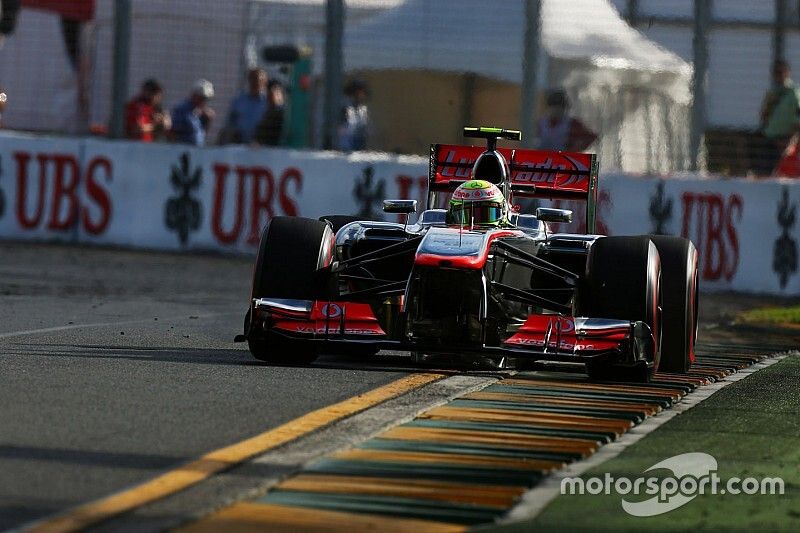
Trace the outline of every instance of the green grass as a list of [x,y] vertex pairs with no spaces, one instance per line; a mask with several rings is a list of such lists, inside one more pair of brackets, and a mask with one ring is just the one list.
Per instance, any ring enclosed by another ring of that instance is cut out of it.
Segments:
[[791,306],[789,307],[776,307],[758,308],[745,311],[741,313],[737,316],[738,321],[746,323],[783,324],[800,324],[800,306]]
[[[700,495],[680,508],[658,516],[645,518],[633,517],[623,511],[620,495],[563,495],[558,497],[535,518],[528,521],[491,529],[504,532],[541,531],[696,531],[800,531],[800,357],[792,356],[737,383],[730,385],[702,403],[657,429],[613,459],[586,473],[583,477],[602,476],[607,472],[614,476],[638,477],[649,467],[674,455],[690,452],[705,452],[715,457],[718,463],[718,474],[722,480],[738,477],[783,477],[785,484],[785,495]],[[647,496],[628,496],[631,501],[645,500]]]

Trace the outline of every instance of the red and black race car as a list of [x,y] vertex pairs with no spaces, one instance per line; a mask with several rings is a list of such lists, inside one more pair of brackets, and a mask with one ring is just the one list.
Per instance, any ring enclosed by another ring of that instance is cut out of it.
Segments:
[[[656,371],[686,373],[693,361],[697,324],[698,254],[690,240],[667,236],[603,236],[594,234],[598,164],[593,154],[497,148],[497,139],[521,140],[520,132],[493,128],[465,128],[465,136],[486,138],[487,147],[434,144],[430,151],[428,206],[413,224],[359,220],[339,214],[321,218],[275,217],[263,231],[254,272],[251,299],[240,341],[246,340],[255,358],[275,363],[308,364],[322,352],[372,354],[385,349],[486,359],[501,367],[524,362],[547,361],[584,363],[591,378],[645,381]],[[540,207],[526,215],[512,209],[500,223],[484,226],[460,219],[456,224],[440,206],[460,184],[477,176],[497,186],[511,205],[524,198],[586,201],[586,233],[553,233],[550,225],[572,221],[572,211]],[[416,211],[416,200],[385,200],[384,211],[408,216]]]

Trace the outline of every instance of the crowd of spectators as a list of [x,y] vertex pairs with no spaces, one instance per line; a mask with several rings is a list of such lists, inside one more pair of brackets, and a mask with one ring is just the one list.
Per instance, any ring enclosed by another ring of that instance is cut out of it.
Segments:
[[[144,81],[138,94],[127,103],[125,113],[125,130],[127,138],[144,142],[167,141],[202,146],[209,144],[208,133],[217,114],[211,104],[216,94],[211,80],[199,79],[194,83],[187,98],[167,112],[162,107],[164,92],[162,87],[154,78]],[[250,69],[248,73],[247,89],[233,99],[224,126],[220,129],[218,144],[239,144],[275,146],[280,144],[284,125],[285,97],[283,85],[275,80],[269,80],[266,72],[261,69]]]
[[[138,94],[127,103],[125,111],[125,130],[127,138],[144,142],[168,141],[199,146],[209,144],[209,130],[217,114],[211,104],[215,95],[214,86],[209,80],[200,79],[195,82],[187,98],[167,112],[161,107],[165,91],[156,79],[148,79],[142,85]],[[216,140],[217,144],[242,144],[254,146],[277,146],[282,144],[286,122],[286,92],[283,84],[277,80],[271,80],[263,69],[253,68],[247,72],[247,87],[231,101],[225,121]],[[341,114],[336,148],[347,152],[364,150],[367,145],[369,118],[367,105],[368,89],[364,81],[354,80],[345,87],[345,101]]]
[[[771,87],[763,97],[758,128],[748,131],[749,175],[762,176],[776,175],[800,177],[800,91],[791,78],[790,64],[783,59],[773,63],[771,71]],[[156,79],[147,79],[138,92],[125,106],[125,133],[127,138],[144,142],[166,141],[201,146],[209,144],[209,132],[217,114],[212,106],[215,90],[211,81],[201,78],[194,83],[187,98],[168,111],[163,108],[164,90]],[[231,101],[225,120],[215,144],[242,144],[254,146],[278,146],[284,143],[286,126],[287,94],[281,81],[271,79],[263,69],[255,68],[248,70],[246,88]],[[546,92],[544,112],[537,122],[536,148],[549,150],[583,151],[589,149],[599,137],[570,112],[570,102],[565,90],[558,88]],[[367,150],[370,127],[369,89],[365,81],[353,80],[345,86],[334,148],[347,152]],[[8,97],[0,86],[0,129]]]

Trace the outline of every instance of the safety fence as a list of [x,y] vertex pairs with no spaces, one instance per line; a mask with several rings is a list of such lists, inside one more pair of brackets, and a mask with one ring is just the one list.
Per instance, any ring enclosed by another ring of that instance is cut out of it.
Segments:
[[[608,168],[629,172],[673,172],[697,168],[731,176],[771,174],[785,149],[797,153],[797,92],[789,81],[790,67],[800,68],[800,3],[788,0],[507,0],[501,3],[476,0],[143,0],[0,0],[0,90],[8,96],[0,104],[2,127],[38,133],[140,135],[127,121],[126,102],[151,99],[140,89],[151,78],[163,89],[149,112],[139,106],[139,116],[157,115],[156,137],[171,137],[163,114],[186,101],[199,77],[212,82],[214,97],[203,107],[208,129],[205,144],[248,142],[261,104],[239,100],[249,88],[248,70],[261,67],[280,88],[266,92],[282,120],[269,122],[280,135],[257,139],[265,144],[299,148],[351,145],[352,139],[338,138],[352,129],[369,150],[424,154],[429,135],[443,142],[456,142],[464,125],[488,125],[523,129],[531,147],[589,142]],[[355,117],[341,112],[355,100],[361,86],[369,112]]]
[[[262,227],[275,215],[317,217],[328,214],[352,214],[371,219],[396,220],[396,216],[381,213],[382,198],[417,198],[425,206],[427,165],[426,158],[369,153],[350,154],[235,146],[208,148],[77,138],[31,137],[7,133],[0,135],[0,239],[27,241],[51,241],[168,250],[208,250],[232,253],[255,253]],[[711,179],[688,175],[649,177],[614,173],[601,175],[598,211],[598,231],[611,235],[646,233],[676,234],[691,238],[700,251],[702,289],[800,295],[796,214],[800,193],[800,182],[776,179]],[[578,231],[583,211],[574,205]]]

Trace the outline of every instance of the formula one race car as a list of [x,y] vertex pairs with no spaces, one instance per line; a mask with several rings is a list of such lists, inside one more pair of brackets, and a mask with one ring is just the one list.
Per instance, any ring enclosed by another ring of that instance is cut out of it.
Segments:
[[[254,272],[251,300],[240,341],[246,340],[254,357],[274,363],[309,364],[321,353],[375,354],[381,349],[406,350],[418,357],[444,355],[488,360],[501,367],[547,361],[584,363],[590,378],[646,382],[654,371],[686,373],[693,360],[697,325],[698,252],[689,240],[666,236],[603,236],[594,234],[598,165],[593,154],[497,148],[498,139],[521,140],[520,132],[493,128],[464,128],[465,136],[486,139],[487,147],[436,144],[431,147],[427,207],[411,225],[407,218],[417,210],[415,200],[385,200],[384,212],[405,215],[405,223],[365,221],[341,214],[321,218],[275,217],[263,231]],[[519,213],[513,202],[521,198],[579,200],[586,202],[586,234],[553,233],[552,224],[572,222],[572,210],[539,207],[531,214]]]

